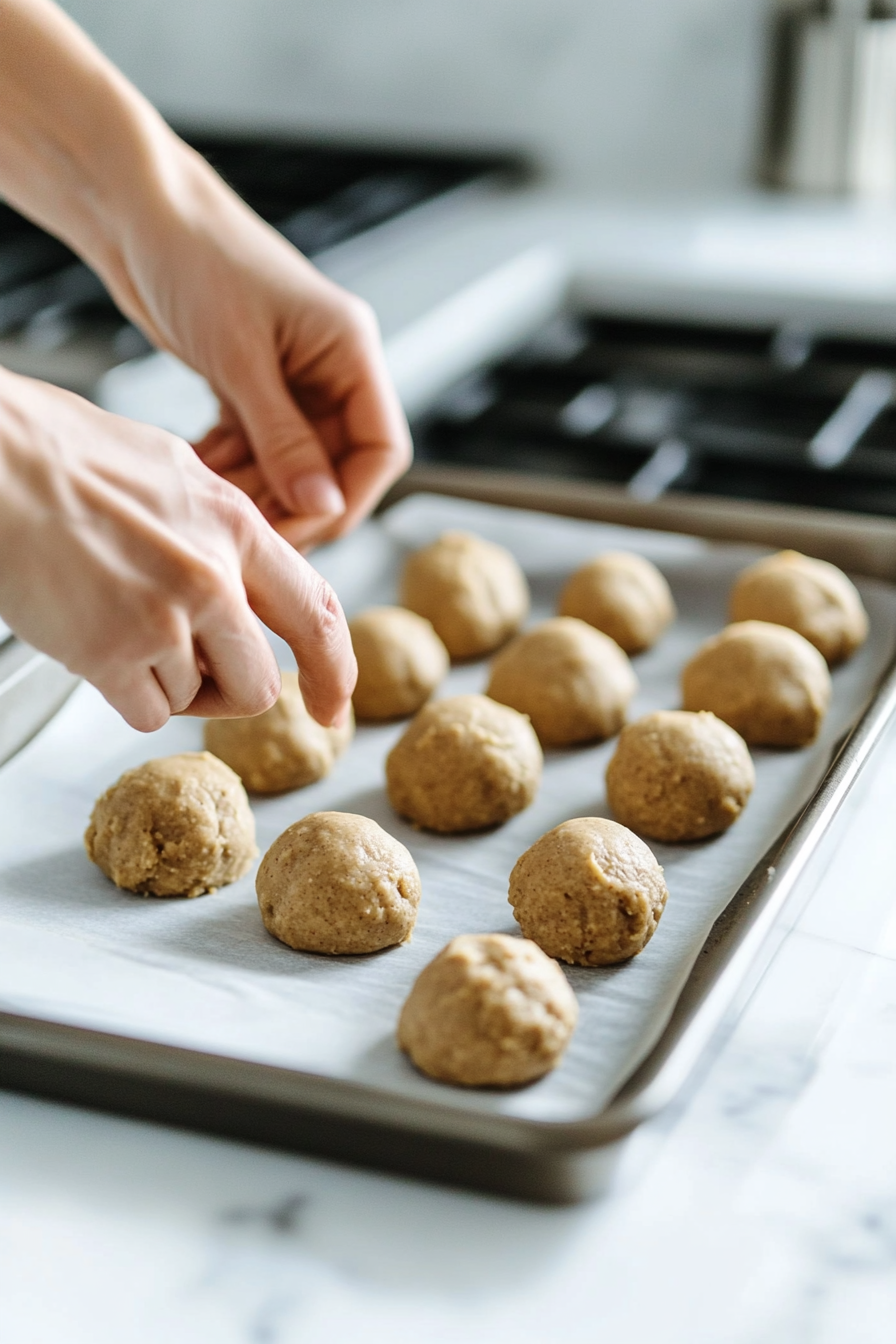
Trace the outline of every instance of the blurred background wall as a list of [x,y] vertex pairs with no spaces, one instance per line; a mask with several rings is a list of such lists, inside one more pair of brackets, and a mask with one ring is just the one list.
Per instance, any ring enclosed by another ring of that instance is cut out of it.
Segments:
[[476,145],[527,150],[558,181],[615,192],[725,189],[749,180],[753,172],[762,84],[762,42],[767,0],[64,0],[65,7],[168,116],[194,122],[279,126],[377,142]]

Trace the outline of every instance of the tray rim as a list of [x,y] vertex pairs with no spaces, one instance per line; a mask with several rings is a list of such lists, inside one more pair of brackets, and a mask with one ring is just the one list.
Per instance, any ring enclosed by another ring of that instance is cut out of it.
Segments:
[[[657,1044],[610,1101],[597,1113],[572,1121],[548,1121],[491,1113],[404,1095],[376,1086],[24,1015],[0,1011],[0,1086],[242,1138],[532,1198],[569,1202],[594,1190],[596,1150],[609,1150],[668,1105],[684,1086],[749,985],[755,984],[774,952],[769,935],[793,896],[807,864],[896,713],[896,657],[894,653],[864,711],[833,750],[830,763],[807,805],[785,827],[714,923]],[[520,506],[518,476],[502,483],[490,472],[486,500]],[[429,473],[413,471],[388,500],[438,488]],[[619,522],[588,510],[577,483],[568,488],[572,516]],[[635,526],[658,526],[634,505],[625,520]],[[474,473],[468,474],[464,498],[481,499]],[[554,487],[551,504],[562,503],[562,491]],[[461,494],[460,479],[450,493]]]

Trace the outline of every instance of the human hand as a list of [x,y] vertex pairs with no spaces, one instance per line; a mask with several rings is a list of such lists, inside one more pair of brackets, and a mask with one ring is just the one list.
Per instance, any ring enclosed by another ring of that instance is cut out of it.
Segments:
[[169,433],[108,414],[71,393],[0,370],[0,613],[16,633],[94,684],[131,725],[144,732],[158,729],[173,712],[222,717],[252,715],[269,708],[280,691],[275,657],[256,620],[258,616],[290,644],[298,663],[303,694],[309,711],[325,725],[345,717],[355,677],[355,664],[344,615],[328,584],[267,524],[244,494],[203,465],[188,444]]
[[156,344],[172,352],[207,378],[222,405],[221,421],[195,448],[204,463],[244,490],[271,524],[295,546],[302,547],[342,534],[364,517],[411,460],[410,435],[387,371],[375,317],[367,305],[324,277],[278,234],[254,215],[192,151],[172,136],[155,147],[168,169],[164,191],[156,189],[122,227],[128,238],[125,268],[113,268],[105,277],[120,304]]
[[99,272],[121,307],[156,344],[174,354],[207,378],[222,404],[221,424],[197,447],[202,460],[242,488],[283,536],[300,547],[346,531],[370,509],[411,460],[409,430],[387,372],[375,320],[369,307],[325,278],[274,230],[265,225],[171,129],[60,9],[46,0],[3,0],[3,40],[0,52],[0,191],[11,203],[64,239]]

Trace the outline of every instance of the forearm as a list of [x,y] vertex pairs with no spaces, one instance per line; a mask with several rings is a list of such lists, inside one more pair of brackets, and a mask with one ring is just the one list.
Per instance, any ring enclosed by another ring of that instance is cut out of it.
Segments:
[[128,287],[128,252],[135,244],[134,235],[184,194],[186,181],[204,167],[167,126],[151,106],[65,14],[47,0],[0,0],[0,192],[17,208],[68,243],[104,277],[118,295]]

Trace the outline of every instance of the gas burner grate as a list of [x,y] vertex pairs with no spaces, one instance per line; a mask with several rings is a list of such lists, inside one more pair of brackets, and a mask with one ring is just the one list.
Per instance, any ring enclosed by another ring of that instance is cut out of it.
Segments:
[[[305,254],[312,257],[454,189],[488,175],[514,168],[507,160],[470,156],[375,151],[305,143],[259,135],[226,135],[181,131],[185,139],[203,154],[245,200]],[[66,344],[76,336],[95,335],[118,341],[120,359],[139,352],[141,339],[132,327],[122,335],[122,318],[100,281],[66,246],[0,202],[0,339],[13,337],[44,351]]]
[[896,516],[896,341],[820,338],[795,327],[759,330],[714,325],[633,321],[614,318],[559,319],[511,357],[453,387],[417,431],[418,457],[427,461],[624,484],[636,498],[653,500],[670,489]]

